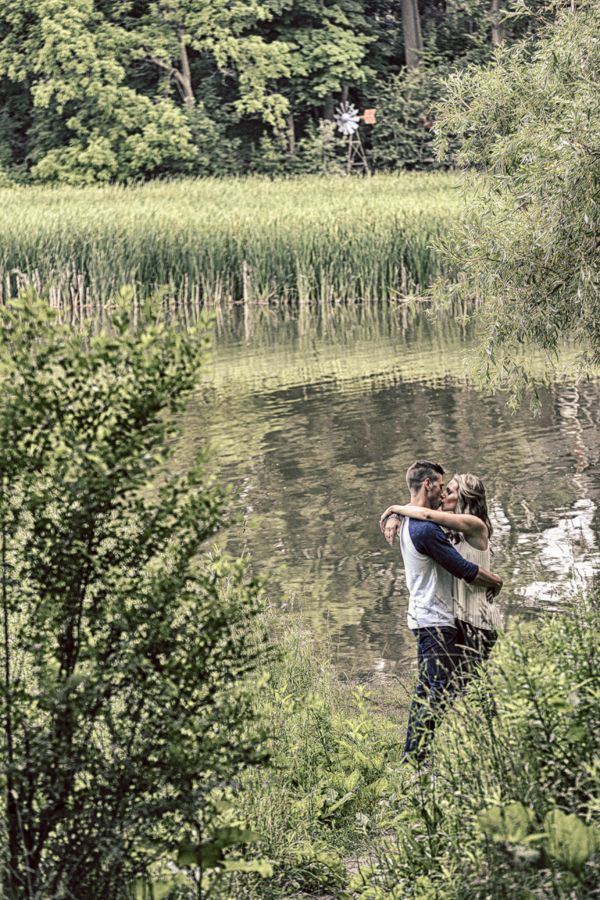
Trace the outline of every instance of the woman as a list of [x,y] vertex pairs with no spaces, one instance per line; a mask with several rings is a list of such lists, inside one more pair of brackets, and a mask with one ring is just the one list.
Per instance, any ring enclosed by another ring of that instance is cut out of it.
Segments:
[[[432,521],[450,531],[458,550],[463,557],[481,567],[490,569],[490,541],[493,530],[488,514],[485,488],[481,480],[472,474],[453,475],[442,497],[441,509],[435,510],[413,505],[395,505],[388,507],[381,517],[382,521],[392,514]],[[484,588],[472,586],[458,579],[455,583],[456,598],[455,611],[459,633],[458,643],[465,647],[465,666],[468,673],[472,673],[474,666],[488,657],[497,639],[497,630],[503,625],[500,611],[493,599],[489,599]]]

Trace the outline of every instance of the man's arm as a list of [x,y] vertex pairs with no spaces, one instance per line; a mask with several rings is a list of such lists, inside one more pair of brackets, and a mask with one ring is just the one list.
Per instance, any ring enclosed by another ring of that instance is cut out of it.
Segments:
[[[503,583],[501,577],[488,570],[467,561],[450,542],[442,530],[438,528],[434,539],[427,540],[427,546],[417,547],[420,553],[425,553],[437,562],[441,566],[457,578],[462,578],[470,584],[486,588],[490,597],[494,597],[499,594]],[[396,536],[400,530],[401,518],[397,513],[393,513],[380,523],[380,527],[389,545],[393,544]]]
[[488,589],[493,597],[499,592],[503,583],[501,578],[488,570],[468,561],[457,551],[441,528],[433,523],[425,522],[418,522],[418,526],[411,531],[411,537],[418,551],[429,556],[447,571],[456,577],[464,580],[468,583]]
[[431,522],[416,520],[410,520],[410,537],[417,551],[431,558],[447,571],[455,577],[463,579],[469,583],[473,582],[478,574],[478,566],[464,558],[451,543],[441,527]]

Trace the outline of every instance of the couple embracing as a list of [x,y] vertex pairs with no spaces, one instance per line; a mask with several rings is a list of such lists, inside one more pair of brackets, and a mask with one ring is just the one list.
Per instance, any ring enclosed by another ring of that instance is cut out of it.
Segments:
[[492,530],[487,508],[485,489],[480,479],[472,475],[454,475],[445,486],[443,466],[428,460],[417,460],[407,471],[406,480],[410,495],[410,504],[389,506],[381,516],[380,527],[390,545],[399,536],[409,594],[408,625],[416,636],[419,677],[415,696],[410,709],[404,757],[419,762],[425,758],[429,739],[434,731],[436,716],[455,689],[456,681],[463,680],[491,652],[501,620],[494,598],[502,587],[502,579],[490,571],[490,541]]

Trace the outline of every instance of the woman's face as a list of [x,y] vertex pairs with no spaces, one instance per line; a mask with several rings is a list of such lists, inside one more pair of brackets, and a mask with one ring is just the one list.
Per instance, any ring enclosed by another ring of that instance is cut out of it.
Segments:
[[442,495],[442,510],[446,512],[454,512],[456,508],[458,500],[458,485],[455,479],[451,479]]

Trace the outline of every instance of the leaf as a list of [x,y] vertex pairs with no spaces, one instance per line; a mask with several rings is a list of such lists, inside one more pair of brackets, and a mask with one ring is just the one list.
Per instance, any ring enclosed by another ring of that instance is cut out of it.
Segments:
[[352,799],[355,797],[354,792],[349,791],[329,806],[328,806],[326,810],[327,814],[331,813],[337,810],[348,803]]
[[494,806],[480,812],[477,816],[477,820],[485,836],[496,842],[519,843],[523,841],[531,830],[534,822],[534,812],[518,801],[514,801],[503,807]]
[[177,857],[177,865],[182,867],[189,866],[200,866],[203,868],[213,868],[222,858],[222,847],[208,841],[201,844],[183,843],[180,846]]
[[600,846],[600,831],[594,826],[588,826],[574,814],[566,814],[557,808],[547,814],[544,820],[544,828],[548,835],[545,847],[547,854],[570,869],[575,870],[581,868]]
[[369,794],[377,798],[381,797],[384,793],[390,789],[390,785],[388,780],[384,777],[382,777],[372,782],[369,786]]
[[178,888],[187,886],[189,888],[189,883],[185,876],[180,875],[167,880],[153,880],[148,882],[143,879],[137,879],[135,883],[135,900],[149,900],[150,897],[153,900],[163,900]]
[[345,785],[347,790],[350,791],[354,790],[360,780],[361,774],[359,770],[353,770],[345,779]]

